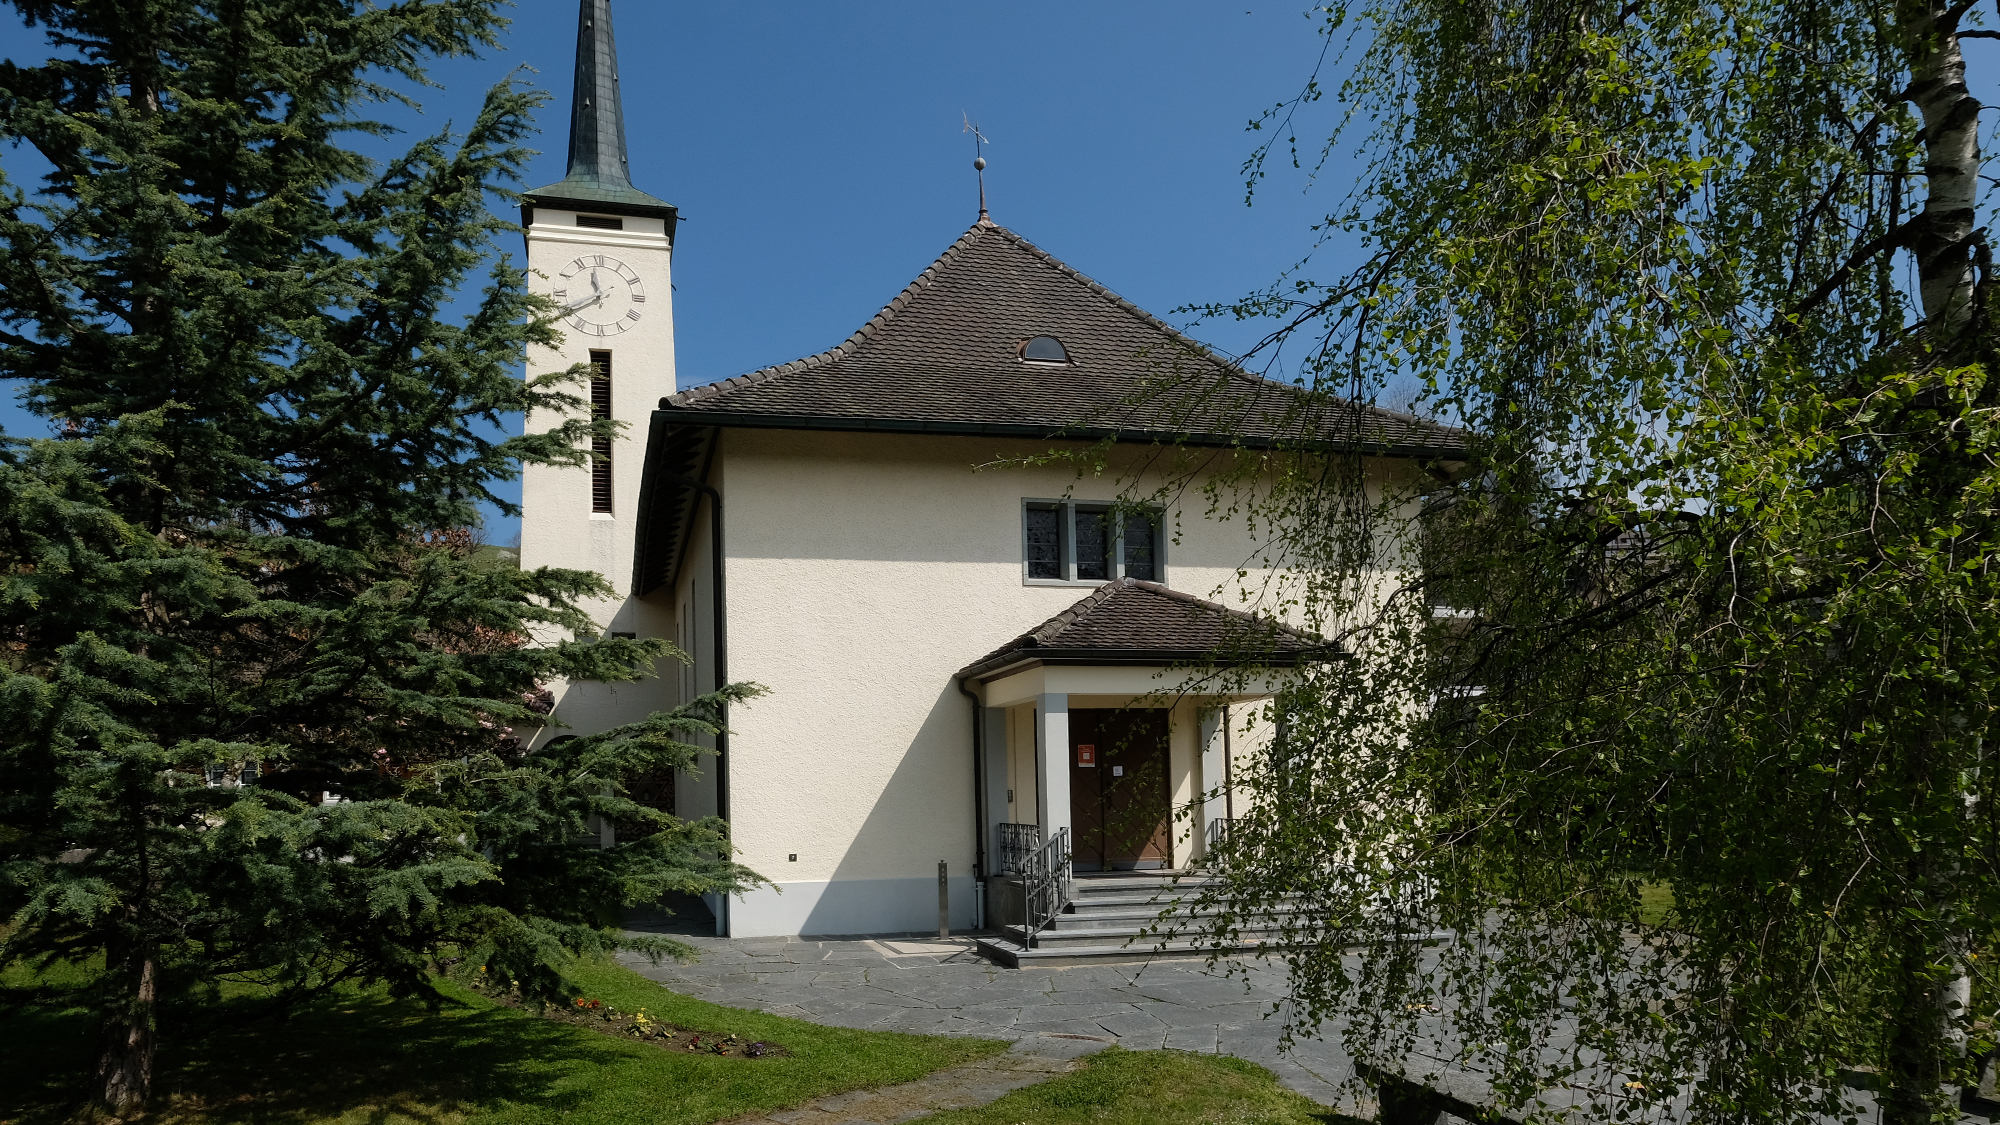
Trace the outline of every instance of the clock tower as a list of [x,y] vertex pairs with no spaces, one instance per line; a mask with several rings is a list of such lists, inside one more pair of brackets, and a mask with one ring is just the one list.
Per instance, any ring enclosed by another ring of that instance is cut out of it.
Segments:
[[[634,187],[630,179],[610,0],[581,0],[566,177],[522,195],[530,290],[551,297],[563,308],[561,346],[530,351],[528,367],[536,375],[585,363],[593,372],[587,396],[591,411],[627,424],[616,440],[596,443],[589,467],[524,467],[521,565],[526,569],[544,565],[595,571],[612,583],[617,595],[591,608],[604,632],[672,637],[669,611],[630,596],[635,523],[648,418],[655,403],[676,390],[671,268],[677,208]],[[582,733],[635,719],[667,703],[641,683],[617,689],[601,684],[556,685],[559,712],[570,733]],[[527,418],[528,433],[553,428],[561,419],[544,414]]]

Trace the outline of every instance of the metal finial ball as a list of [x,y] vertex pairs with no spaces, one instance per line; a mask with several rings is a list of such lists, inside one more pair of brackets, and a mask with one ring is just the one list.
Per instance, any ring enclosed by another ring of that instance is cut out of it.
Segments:
[[976,157],[973,165],[976,171],[983,171],[986,166],[986,162],[983,157]]

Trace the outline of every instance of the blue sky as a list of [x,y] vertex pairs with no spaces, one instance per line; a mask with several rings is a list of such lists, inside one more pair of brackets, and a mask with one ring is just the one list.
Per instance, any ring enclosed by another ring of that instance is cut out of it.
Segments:
[[[1208,3],[1080,3],[806,5],[765,3],[645,4],[615,3],[634,182],[683,209],[676,258],[678,360],[683,384],[708,381],[831,347],[866,320],[974,221],[977,198],[965,113],[990,137],[988,187],[994,218],[1142,305],[1162,314],[1188,302],[1225,299],[1268,281],[1307,245],[1312,209],[1291,189],[1246,208],[1237,169],[1255,141],[1243,128],[1250,116],[1296,90],[1312,68],[1320,43],[1302,8]],[[521,6],[508,54],[484,64],[472,86],[526,61],[567,104],[575,3],[545,0]],[[553,121],[538,180],[562,175],[561,124]]]
[[[1281,165],[1247,208],[1239,166],[1262,135],[1246,132],[1247,121],[1299,90],[1321,52],[1317,21],[1302,5],[1184,0],[802,3],[791,0],[614,0],[632,170],[638,186],[682,208],[675,263],[679,382],[683,388],[813,353],[838,343],[891,298],[976,218],[976,192],[963,116],[972,115],[989,139],[988,192],[994,218],[1137,303],[1177,323],[1176,307],[1236,297],[1270,282],[1313,246],[1313,224],[1338,205],[1360,169],[1336,157],[1317,186]],[[577,7],[575,0],[520,0],[500,51],[434,67],[440,89],[418,91],[421,113],[385,107],[381,115],[414,134],[469,120],[485,88],[519,69],[552,94],[531,187],[562,177]],[[41,35],[0,14],[0,55],[30,62],[46,55]],[[1256,342],[1264,326],[1221,321],[1196,326],[1195,336],[1237,354]],[[2000,44],[1969,43],[1984,100],[2000,100],[1990,69]],[[1326,279],[1352,260],[1353,243],[1336,233],[1312,273]],[[41,169],[32,151],[0,148],[0,162],[18,182],[32,182]],[[0,397],[0,427],[40,435],[46,427]],[[488,531],[497,542],[513,536],[511,522],[495,520]],[[1326,103],[1310,119],[1322,130],[1337,109]]]
[[[1275,177],[1246,208],[1239,166],[1259,137],[1244,131],[1249,118],[1298,91],[1322,46],[1304,6],[1170,0],[975,3],[952,0],[844,5],[787,2],[614,0],[634,183],[682,208],[675,266],[679,384],[694,385],[816,352],[841,341],[890,299],[977,217],[972,140],[960,130],[968,113],[989,139],[988,197],[994,218],[1135,302],[1171,320],[1180,305],[1230,299],[1270,281],[1311,246],[1311,226],[1351,185],[1354,170],[1335,165],[1322,187],[1306,195],[1303,176]],[[575,0],[520,0],[501,51],[436,66],[419,114],[384,111],[385,118],[417,133],[469,120],[484,89],[523,65],[555,98],[546,112],[531,187],[562,177],[577,8]],[[0,18],[0,55],[28,63],[47,55],[39,33]],[[1199,337],[1230,352],[1247,348],[1259,335],[1254,327],[1221,322],[1200,327]],[[0,149],[0,160],[17,181],[32,180],[37,162],[29,151]],[[0,421],[11,432],[40,434],[42,424],[0,404]],[[496,520],[489,534],[504,542],[514,529]]]

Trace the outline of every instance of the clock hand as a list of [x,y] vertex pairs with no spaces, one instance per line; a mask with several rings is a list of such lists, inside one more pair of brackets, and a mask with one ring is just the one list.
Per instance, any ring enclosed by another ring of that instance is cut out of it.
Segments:
[[563,312],[574,312],[590,305],[600,303],[603,299],[603,294],[599,293],[590,297],[582,298],[563,307]]

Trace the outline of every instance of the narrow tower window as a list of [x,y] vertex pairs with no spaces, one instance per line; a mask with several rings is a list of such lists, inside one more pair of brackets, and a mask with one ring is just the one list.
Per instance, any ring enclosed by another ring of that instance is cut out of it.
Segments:
[[[612,513],[612,444],[609,438],[600,436],[592,438],[592,512],[597,513]],[[590,351],[591,373],[590,387],[591,414],[593,419],[609,419],[611,415],[611,384],[612,372],[611,353],[607,351]]]

